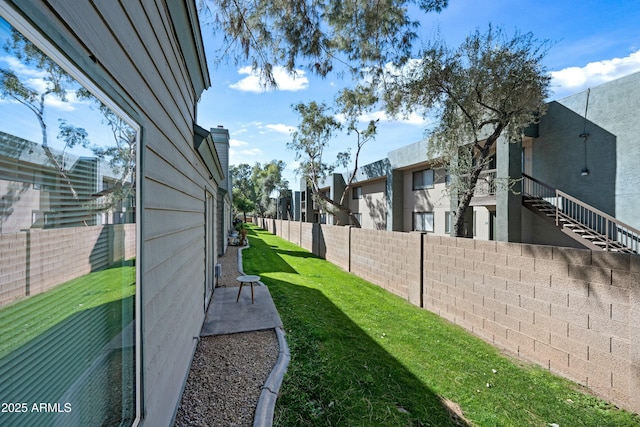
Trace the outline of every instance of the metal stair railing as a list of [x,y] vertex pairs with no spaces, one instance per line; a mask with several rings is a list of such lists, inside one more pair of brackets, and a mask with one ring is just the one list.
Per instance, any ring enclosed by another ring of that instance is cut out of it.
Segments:
[[555,226],[560,227],[569,227],[573,224],[590,230],[593,234],[603,238],[603,249],[607,251],[620,248],[622,246],[635,253],[640,253],[640,231],[593,207],[566,193],[523,173],[523,195],[546,202],[548,209],[553,209],[555,218]]

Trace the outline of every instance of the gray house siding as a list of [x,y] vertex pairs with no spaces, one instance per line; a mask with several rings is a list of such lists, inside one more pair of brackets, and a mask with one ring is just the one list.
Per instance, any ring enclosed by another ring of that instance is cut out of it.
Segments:
[[141,240],[140,258],[137,263],[140,274],[142,369],[142,425],[153,426],[170,425],[189,367],[204,315],[205,253],[205,190],[215,195],[217,187],[193,146],[193,126],[196,115],[196,104],[202,90],[209,86],[209,79],[204,61],[194,1],[180,2],[149,0],[118,2],[86,2],[21,0],[15,2],[17,8],[48,36],[59,49],[141,126],[140,164],[141,182],[140,230]]

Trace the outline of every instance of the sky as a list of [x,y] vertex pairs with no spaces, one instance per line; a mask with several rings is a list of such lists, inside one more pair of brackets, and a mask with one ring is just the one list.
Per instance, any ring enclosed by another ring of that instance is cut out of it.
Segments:
[[[64,120],[73,125],[80,126],[86,130],[90,144],[105,147],[115,146],[111,129],[105,124],[103,115],[97,110],[92,102],[76,97],[76,90],[81,86],[74,81],[67,86],[65,102],[52,94],[46,97],[43,117],[47,125],[47,142],[49,146],[60,151],[77,156],[94,156],[93,152],[88,148],[78,146],[65,149],[65,141],[58,138],[59,130],[59,120]],[[17,136],[26,140],[43,144],[42,131],[35,116],[32,111],[16,102],[5,97],[0,97],[0,131]],[[3,49],[10,37],[11,25],[0,17],[0,68],[12,70],[26,86],[41,93],[48,89],[47,72],[37,69],[31,65],[27,66],[12,54]]]
[[[421,14],[414,16],[421,21],[419,37],[427,40],[439,32],[442,39],[451,47],[458,47],[466,36],[478,29],[484,34],[489,24],[502,27],[510,36],[517,30],[523,33],[530,32],[539,40],[548,40],[553,43],[543,63],[552,76],[550,101],[576,93],[640,70],[640,0],[450,0],[447,8],[441,13]],[[280,89],[265,91],[260,88],[257,77],[251,74],[249,64],[226,64],[215,66],[216,39],[204,21],[202,30],[212,85],[202,96],[198,106],[198,125],[207,128],[222,125],[230,131],[230,164],[248,163],[253,166],[256,162],[265,163],[275,159],[284,161],[287,165],[284,176],[290,183],[290,188],[298,190],[300,178],[296,174],[295,153],[286,148],[286,143],[291,140],[290,133],[300,121],[290,106],[300,102],[316,101],[331,104],[339,88],[351,85],[350,77],[340,78],[332,76],[322,79],[300,69],[294,79],[285,73],[275,73]],[[416,115],[404,120],[390,120],[382,111],[374,112],[372,117],[380,119],[377,138],[365,146],[360,157],[361,165],[385,158],[388,152],[423,139],[432,123]],[[353,137],[345,134],[336,137],[327,153],[327,157],[356,144]],[[366,117],[362,124],[363,129],[370,117]]]

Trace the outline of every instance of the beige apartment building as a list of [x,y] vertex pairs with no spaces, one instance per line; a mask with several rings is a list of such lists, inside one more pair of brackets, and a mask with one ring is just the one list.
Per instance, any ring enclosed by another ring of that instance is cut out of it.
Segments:
[[[497,142],[493,159],[481,175],[465,219],[465,236],[470,238],[633,252],[640,251],[640,167],[640,138],[634,128],[640,117],[640,73],[635,73],[550,103],[547,111],[540,121],[525,130],[521,141],[512,142],[502,139]],[[348,197],[349,207],[358,217],[363,228],[394,231],[422,231],[436,235],[451,235],[452,216],[457,207],[447,187],[449,178],[445,170],[437,168],[428,156],[428,140],[422,140],[389,152],[386,158],[361,167],[358,171]],[[307,222],[347,225],[349,220],[340,214],[334,216],[314,204],[303,185],[298,206],[301,211],[293,216]],[[323,191],[331,197],[339,198],[345,186],[346,175],[334,174],[325,184]],[[497,185],[509,181],[512,185]]]

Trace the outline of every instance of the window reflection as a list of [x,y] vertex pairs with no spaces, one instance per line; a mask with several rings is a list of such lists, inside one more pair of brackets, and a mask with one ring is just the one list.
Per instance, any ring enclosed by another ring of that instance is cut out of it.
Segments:
[[0,200],[0,402],[14,402],[13,410],[0,413],[0,425],[130,425],[135,419],[136,359],[135,355],[136,235],[135,213],[137,133],[133,123],[125,119],[79,83],[63,68],[7,22],[0,18]]

